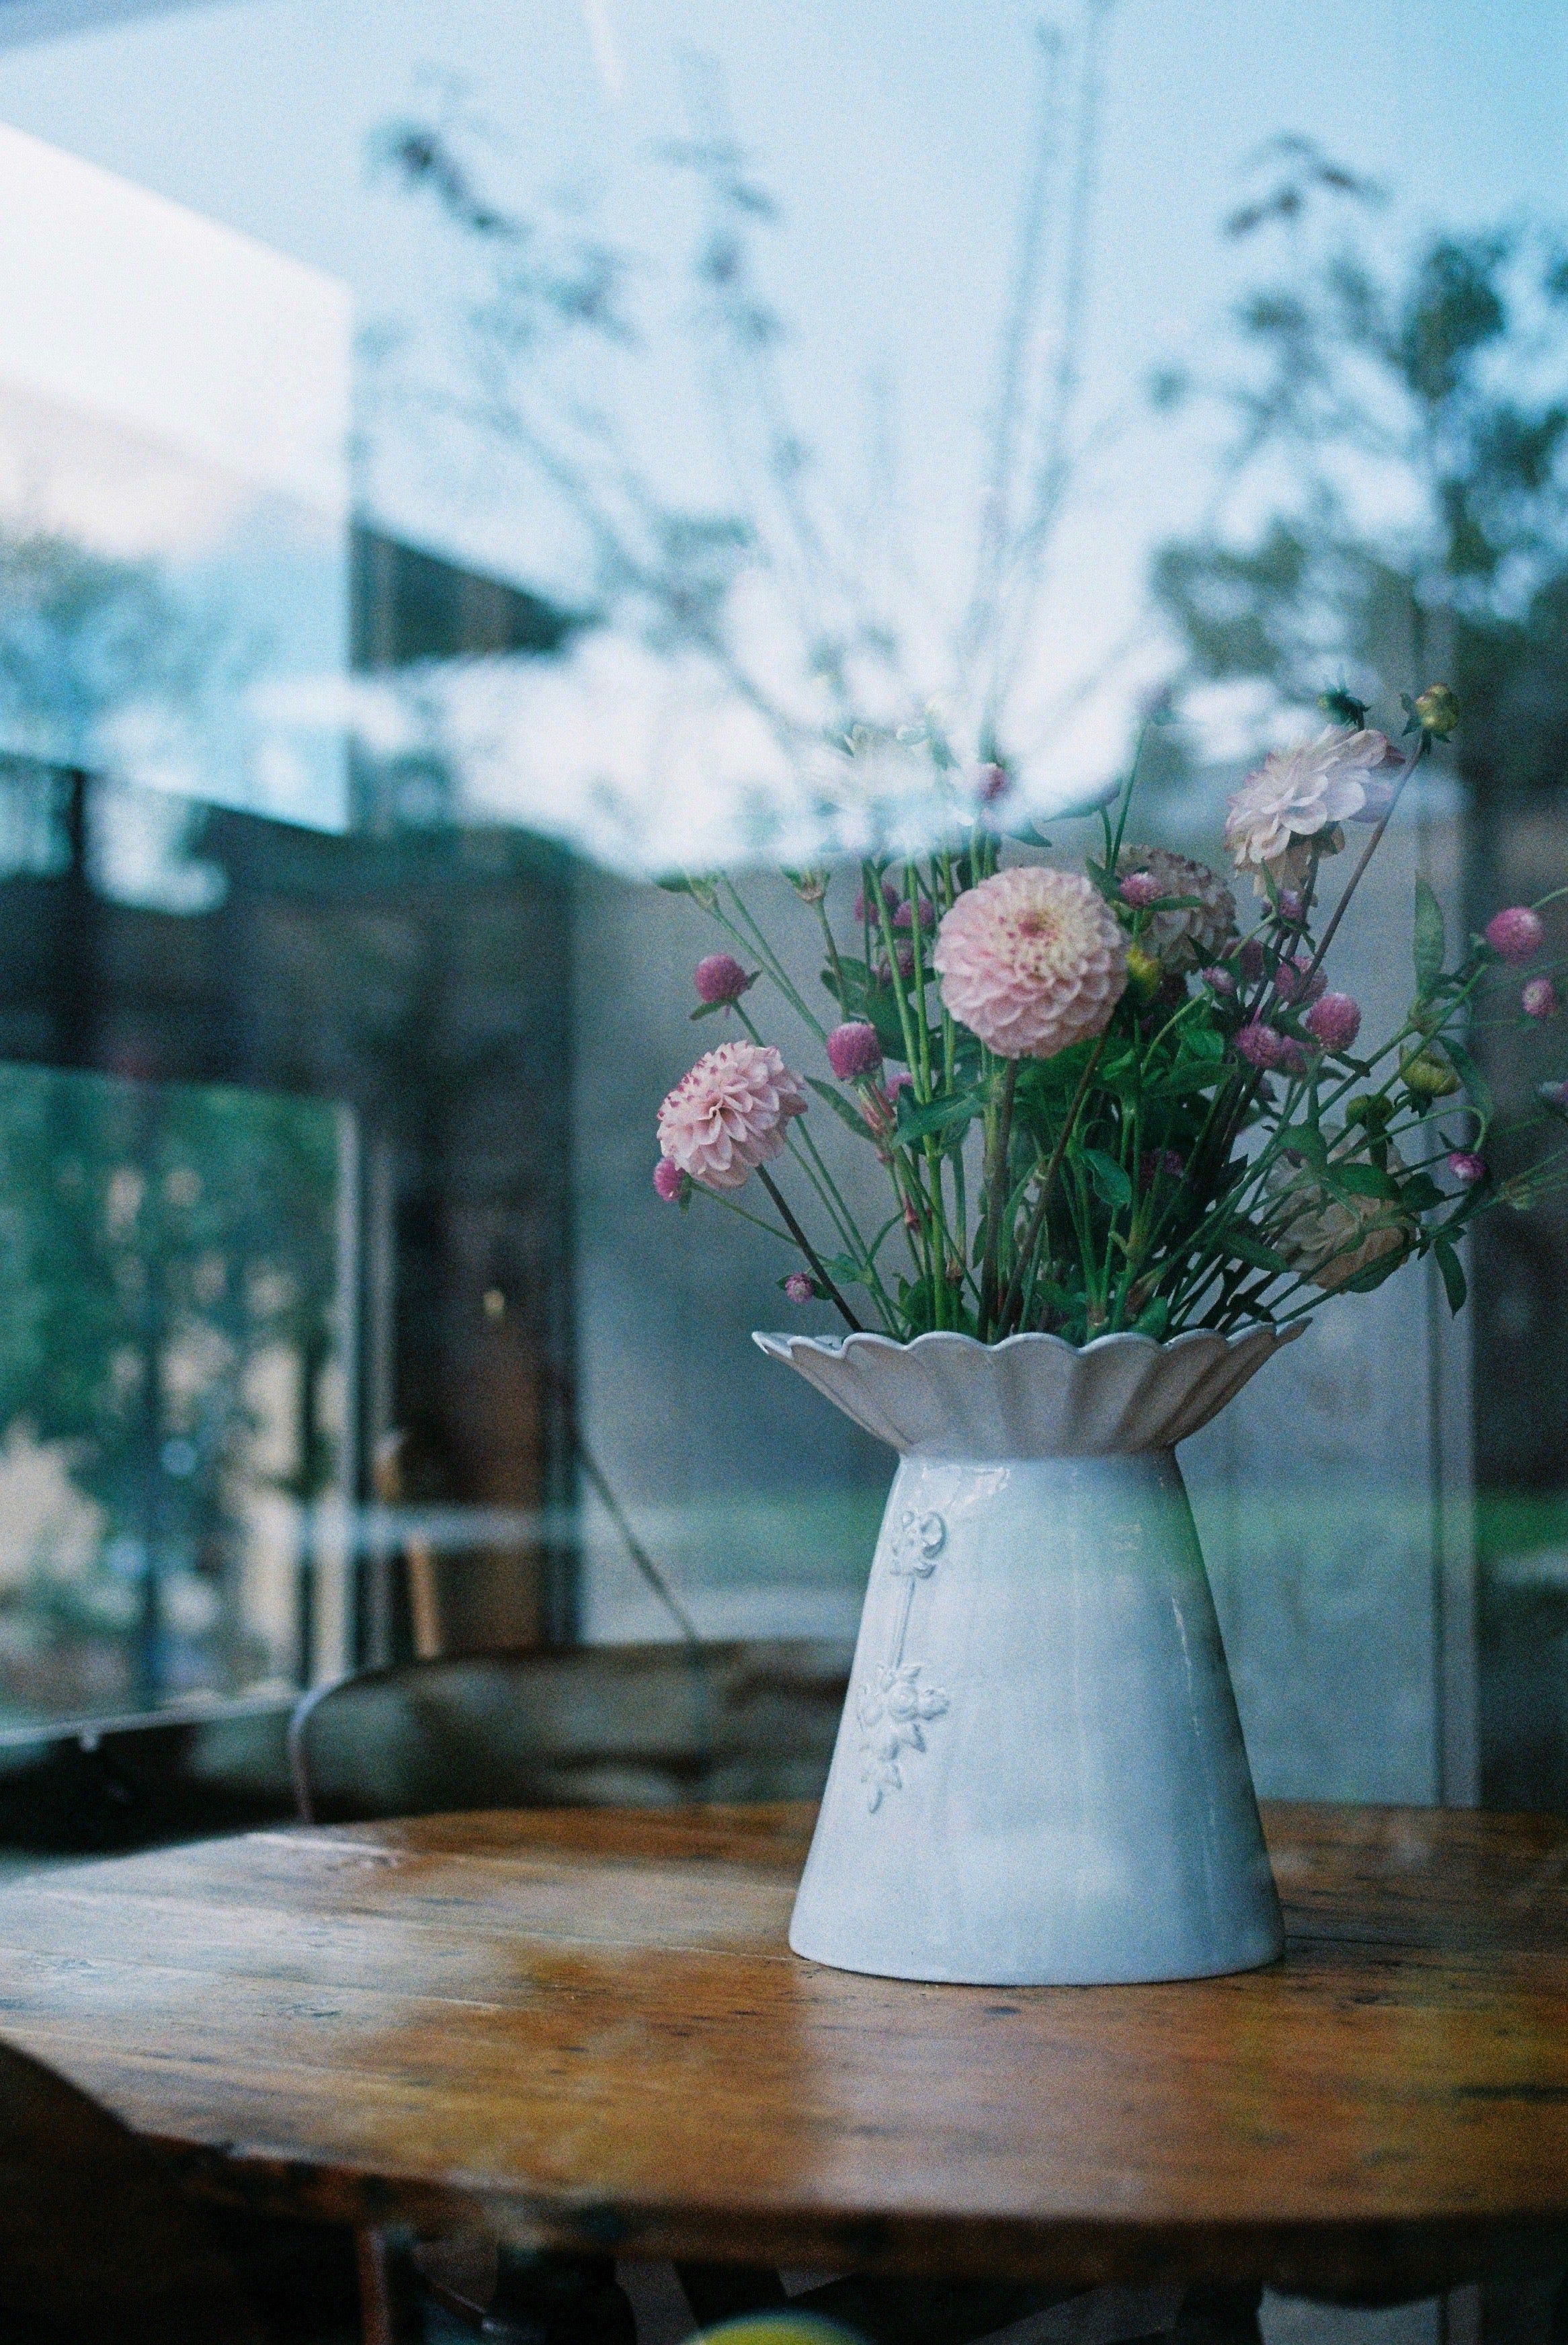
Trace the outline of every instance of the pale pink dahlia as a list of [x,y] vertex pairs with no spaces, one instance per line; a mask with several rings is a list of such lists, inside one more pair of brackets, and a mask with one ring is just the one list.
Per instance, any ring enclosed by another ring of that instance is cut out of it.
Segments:
[[1257,895],[1268,894],[1266,873],[1280,887],[1299,888],[1307,877],[1312,849],[1335,853],[1343,843],[1339,825],[1350,819],[1376,820],[1387,810],[1392,789],[1391,768],[1399,763],[1398,754],[1381,732],[1329,727],[1315,741],[1270,755],[1230,798],[1224,841],[1240,874],[1251,876]]
[[737,1040],[703,1056],[666,1097],[659,1111],[657,1131],[663,1156],[700,1184],[716,1192],[739,1189],[754,1169],[776,1158],[784,1149],[787,1121],[806,1111],[808,1101],[799,1078],[787,1068],[775,1047]]
[[1121,927],[1101,897],[1086,878],[1041,866],[1024,866],[998,873],[959,896],[942,919],[932,957],[946,1009],[1000,1057],[1046,1059],[1104,1030],[1127,984],[1127,945]]

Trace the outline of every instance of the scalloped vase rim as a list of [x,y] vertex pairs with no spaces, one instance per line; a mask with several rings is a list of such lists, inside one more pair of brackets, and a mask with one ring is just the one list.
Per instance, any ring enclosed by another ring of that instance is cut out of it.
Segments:
[[996,1355],[1017,1347],[1045,1346],[1077,1360],[1116,1348],[1142,1348],[1153,1353],[1172,1353],[1189,1345],[1220,1344],[1227,1351],[1266,1335],[1280,1348],[1306,1332],[1308,1322],[1303,1319],[1282,1330],[1263,1324],[1227,1335],[1209,1329],[1185,1329],[1173,1337],[1158,1338],[1132,1331],[1115,1331],[1099,1335],[1080,1346],[1056,1334],[1038,1330],[1021,1331],[991,1344],[957,1330],[927,1330],[913,1339],[899,1339],[875,1329],[850,1331],[842,1335],[814,1335],[796,1331],[754,1331],[752,1341],[765,1351],[771,1346],[806,1346],[825,1357],[841,1358],[854,1346],[870,1345],[909,1355],[926,1346],[962,1346],[969,1352]]

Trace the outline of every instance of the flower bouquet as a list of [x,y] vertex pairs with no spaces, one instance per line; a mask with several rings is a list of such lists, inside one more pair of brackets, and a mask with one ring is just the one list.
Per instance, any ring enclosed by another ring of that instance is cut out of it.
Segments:
[[[1524,1203],[1563,1176],[1564,1151],[1538,1148],[1526,1172],[1492,1177],[1493,1106],[1465,1038],[1501,986],[1506,1017],[1544,1030],[1559,1008],[1553,970],[1542,966],[1543,906],[1504,908],[1451,959],[1437,898],[1417,882],[1411,1005],[1390,1034],[1368,1041],[1357,1000],[1331,986],[1330,953],[1349,906],[1415,768],[1459,719],[1453,695],[1439,685],[1411,702],[1398,746],[1343,693],[1316,739],[1270,757],[1230,799],[1225,836],[1234,878],[1129,835],[1137,769],[1105,806],[1081,870],[1008,851],[998,826],[1008,777],[994,765],[973,777],[965,832],[917,857],[866,858],[854,878],[792,875],[820,936],[825,1015],[801,990],[728,877],[679,882],[726,930],[730,946],[697,966],[698,1017],[728,1016],[744,1030],[698,1060],[659,1110],[658,1194],[683,1208],[701,1196],[760,1223],[796,1256],[780,1282],[791,1303],[832,1305],[844,1334],[756,1337],[901,1456],[868,1589],[851,1694],[791,1933],[796,1951],[853,1970],[1006,1985],[1191,1976],[1259,1964],[1279,1953],[1280,1921],[1212,1603],[1173,1449],[1219,1409],[1328,1295],[1371,1291],[1411,1258],[1433,1255],[1453,1309],[1465,1300],[1459,1238],[1483,1205]],[[813,1132],[819,1105],[885,1169],[886,1212],[863,1227]],[[774,987],[810,1035],[820,1069],[795,1072],[750,1006],[759,982]],[[1561,1075],[1538,1087],[1539,1127],[1568,1115]],[[1325,878],[1361,839],[1326,912]]]
[[[1458,719],[1452,695],[1436,686],[1414,704],[1402,752],[1345,695],[1334,695],[1340,722],[1303,746],[1271,756],[1230,800],[1225,841],[1257,911],[1243,927],[1232,884],[1189,858],[1128,839],[1132,781],[1099,813],[1100,837],[1081,874],[1035,858],[1006,864],[994,815],[999,769],[983,775],[964,843],[914,860],[863,864],[845,924],[824,874],[793,876],[820,929],[826,1014],[804,998],[728,878],[680,881],[732,939],[696,967],[697,1016],[728,1013],[745,1031],[699,1059],[660,1108],[658,1194],[684,1207],[700,1193],[764,1223],[797,1259],[780,1284],[792,1304],[825,1300],[850,1330],[870,1326],[899,1340],[951,1329],[992,1344],[1032,1329],[1082,1345],[1102,1334],[1283,1328],[1333,1293],[1370,1291],[1411,1257],[1434,1254],[1453,1308],[1465,1295],[1457,1241],[1479,1209],[1502,1201],[1521,1206],[1562,1175],[1562,1150],[1503,1182],[1489,1175],[1492,1105],[1465,1039],[1482,1002],[1544,943],[1539,907],[1502,909],[1450,968],[1438,901],[1418,882],[1413,929],[1414,995],[1396,1030],[1369,1044],[1358,1002],[1330,987],[1330,952],[1343,917],[1412,770]],[[879,1228],[862,1230],[804,1116],[814,1098],[886,1168],[890,1210]],[[759,980],[775,988],[822,1052],[822,1071],[796,1073],[758,1023],[747,999]],[[1539,969],[1517,996],[1520,1020],[1544,1028],[1559,1008],[1553,973]],[[1363,839],[1346,881],[1320,925],[1324,876],[1359,826]],[[1562,1080],[1542,1082],[1539,1122],[1568,1116]],[[754,1173],[777,1219],[749,1212],[737,1198]],[[771,1168],[787,1154],[798,1189],[793,1204]]]

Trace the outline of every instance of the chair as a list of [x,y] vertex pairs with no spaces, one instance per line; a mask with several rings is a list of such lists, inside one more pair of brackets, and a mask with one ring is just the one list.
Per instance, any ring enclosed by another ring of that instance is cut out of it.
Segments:
[[0,2336],[19,2345],[266,2345],[266,2331],[199,2210],[182,2195],[172,2170],[157,2152],[90,2097],[27,2054],[0,2043]]
[[290,1750],[298,1809],[307,1822],[343,1822],[478,1808],[557,1805],[672,1806],[693,1802],[742,1802],[815,1798],[824,1783],[847,1682],[849,1649],[828,1641],[782,1641],[701,1645],[650,1644],[482,1653],[408,1663],[364,1672],[305,1697],[291,1723]]

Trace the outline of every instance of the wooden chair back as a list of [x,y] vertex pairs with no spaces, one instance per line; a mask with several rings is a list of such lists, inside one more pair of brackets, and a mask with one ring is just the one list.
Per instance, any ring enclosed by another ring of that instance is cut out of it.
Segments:
[[165,2159],[109,2112],[34,2057],[0,2043],[0,2336],[35,2345],[265,2345],[265,2331],[196,2208],[186,2199]]
[[298,1809],[307,1822],[339,1822],[481,1808],[557,1805],[674,1805],[695,1802],[743,1802],[816,1798],[824,1782],[848,1680],[849,1647],[824,1640],[592,1646],[442,1657],[362,1673],[305,1697],[293,1718],[290,1746]]

